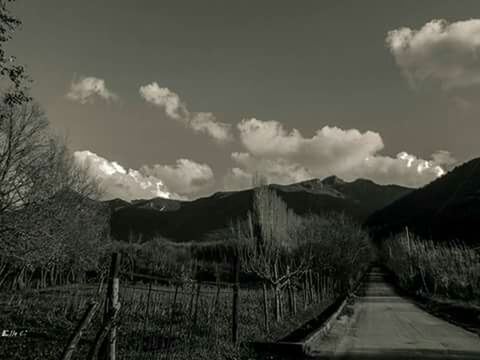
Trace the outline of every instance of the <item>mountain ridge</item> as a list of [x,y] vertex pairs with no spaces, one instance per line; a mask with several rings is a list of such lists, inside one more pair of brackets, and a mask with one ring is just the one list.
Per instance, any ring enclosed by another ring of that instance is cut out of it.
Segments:
[[364,224],[370,228],[372,233],[377,240],[402,231],[406,228],[422,237],[438,241],[460,240],[466,243],[479,244],[480,238],[477,233],[477,224],[480,217],[480,158],[475,158],[456,167],[443,176],[395,201],[371,214]]
[[[111,223],[112,233],[115,238],[126,240],[130,236],[136,236],[141,242],[159,235],[177,241],[193,241],[202,240],[208,233],[226,228],[231,220],[240,216],[244,216],[251,207],[253,200],[253,188],[239,191],[218,192],[209,196],[190,201],[186,201],[158,198],[147,200],[135,201],[129,206],[125,206],[113,211]],[[318,179],[312,179],[288,185],[270,184],[270,188],[275,190],[291,209],[300,215],[308,213],[320,214],[324,212],[335,211],[344,212],[362,222],[374,211],[402,196],[412,191],[412,189],[396,185],[380,185],[368,180],[358,180],[347,182],[337,177],[330,176],[322,180]]]

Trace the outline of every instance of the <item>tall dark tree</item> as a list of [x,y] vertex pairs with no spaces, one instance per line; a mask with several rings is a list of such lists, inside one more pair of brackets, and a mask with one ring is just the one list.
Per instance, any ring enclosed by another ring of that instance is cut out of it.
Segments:
[[[18,105],[30,100],[27,90],[29,80],[24,67],[16,62],[16,58],[6,52],[5,47],[6,43],[11,39],[14,33],[21,25],[21,21],[10,13],[9,5],[15,0],[0,0],[0,77],[3,96],[2,101],[8,105]],[[0,121],[3,120],[0,114]]]

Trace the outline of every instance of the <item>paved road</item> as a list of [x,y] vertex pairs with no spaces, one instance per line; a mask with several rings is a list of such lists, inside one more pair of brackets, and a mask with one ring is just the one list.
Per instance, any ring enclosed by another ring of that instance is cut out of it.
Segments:
[[384,279],[384,274],[377,268],[370,273],[366,289],[365,296],[359,297],[353,307],[354,312],[351,318],[344,317],[334,325],[329,336],[325,339],[309,344],[312,355],[324,358],[373,359],[471,359],[480,360],[480,340],[479,336],[431,315],[419,308],[409,301],[397,295],[393,289]]

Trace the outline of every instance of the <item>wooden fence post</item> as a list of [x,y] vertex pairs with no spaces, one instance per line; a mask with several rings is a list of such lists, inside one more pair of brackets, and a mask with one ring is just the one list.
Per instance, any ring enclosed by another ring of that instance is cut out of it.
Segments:
[[199,300],[201,288],[201,284],[198,280],[197,285],[197,289],[195,297],[195,301],[193,317],[193,325],[195,326],[197,321],[198,311]]
[[194,280],[192,280],[191,287],[190,299],[189,306],[188,305],[189,316],[192,316],[193,314],[193,309],[195,293],[195,286],[196,284]]
[[145,313],[144,328],[143,330],[144,334],[146,333],[148,325],[149,311],[150,306],[150,302],[152,287],[152,282],[149,282],[149,287],[148,291],[146,308]]
[[175,291],[173,300],[171,308],[170,316],[170,320],[169,335],[172,336],[173,327],[175,311],[176,304],[178,293],[179,284],[177,283],[175,283]]
[[98,307],[98,303],[92,302],[85,313],[74,332],[67,345],[62,355],[62,360],[70,360],[77,345],[83,333],[88,326],[92,320]]
[[120,304],[118,303],[116,308],[113,309],[108,316],[97,333],[92,346],[87,356],[87,360],[96,360],[105,338],[108,334],[115,322],[120,308]]
[[[107,297],[105,305],[104,322],[107,323],[114,311],[119,308],[119,274],[121,255],[120,253],[113,253],[112,257],[109,275],[109,279],[107,291]],[[102,356],[107,360],[116,360],[116,334],[117,334],[115,322],[113,320],[108,333],[103,343]]]
[[218,305],[219,300],[220,296],[220,290],[221,288],[219,284],[218,285],[218,280],[217,278],[216,292],[214,297],[212,301],[211,309],[210,309],[208,317],[209,317],[209,322],[211,323],[213,318],[213,322],[214,321],[216,316]]
[[233,287],[232,316],[232,340],[235,345],[238,340],[238,334],[239,302],[239,282],[240,264],[239,257],[237,254],[234,259],[234,267],[233,271],[234,283]]

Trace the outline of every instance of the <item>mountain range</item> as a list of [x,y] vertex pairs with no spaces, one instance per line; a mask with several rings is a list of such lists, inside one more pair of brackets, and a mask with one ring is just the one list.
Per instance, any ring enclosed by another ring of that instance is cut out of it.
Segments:
[[[289,185],[267,185],[272,189],[286,202],[287,206],[300,215],[309,213],[320,214],[329,211],[343,212],[362,223],[368,228],[375,239],[379,240],[404,230],[407,226],[410,231],[424,238],[440,241],[460,240],[468,244],[480,244],[477,225],[480,218],[480,157],[460,165],[443,176],[419,189],[408,188],[396,185],[380,185],[369,180],[359,179],[348,183],[333,175],[324,179],[313,179]],[[216,232],[218,237],[222,230],[228,227],[231,220],[245,215],[252,206],[254,189],[240,191],[218,192],[210,196],[190,201],[186,201],[158,198],[128,202],[120,199],[111,200],[107,202],[112,210],[111,229],[114,238],[123,240],[146,241],[156,236],[162,236],[175,241],[202,241]]]
[[[210,196],[191,201],[183,201],[160,198],[156,198],[148,200],[136,200],[131,203],[118,199],[108,201],[112,211],[111,226],[113,236],[118,239],[127,240],[132,237],[134,241],[146,241],[158,235],[177,241],[201,241],[209,234],[227,227],[232,219],[245,215],[252,206],[253,189],[229,192],[218,192]],[[350,182],[346,182],[334,176],[322,180],[314,179],[289,185],[268,185],[298,214],[304,214],[309,213],[320,214],[326,211],[339,211],[351,216],[361,222],[365,221],[369,215],[414,190],[396,185],[379,185],[369,180],[360,179]]]

